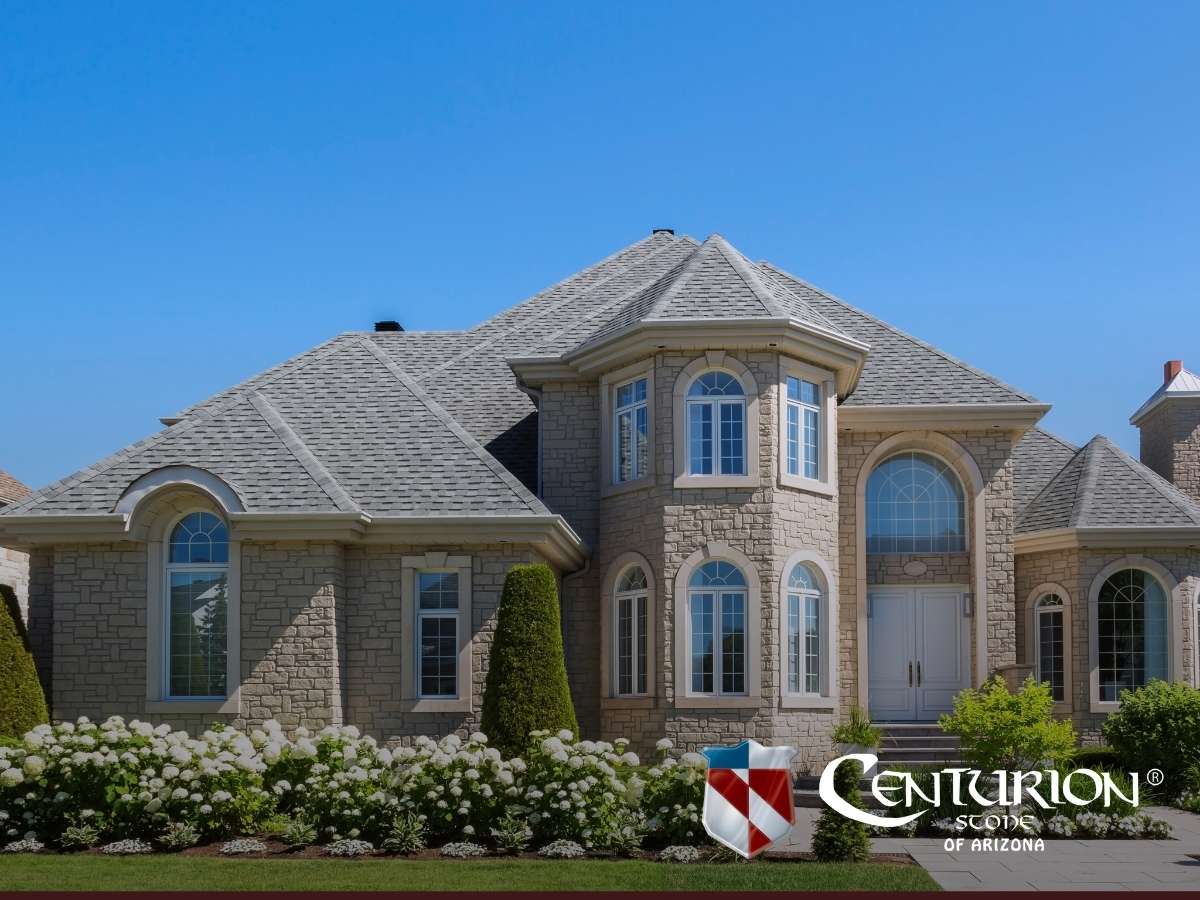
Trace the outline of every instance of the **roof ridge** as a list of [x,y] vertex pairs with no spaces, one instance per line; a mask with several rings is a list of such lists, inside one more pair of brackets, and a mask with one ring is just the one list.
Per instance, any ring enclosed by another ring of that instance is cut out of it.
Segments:
[[754,274],[749,260],[735,248],[720,233],[715,233],[708,239],[713,241],[718,250],[769,314],[779,318],[790,318],[766,288],[761,278]]
[[[622,307],[635,300],[666,278],[683,263],[678,263],[665,273],[656,274],[651,279],[640,281],[638,285],[623,293],[610,303],[597,307],[580,318],[540,339],[538,343],[539,347],[548,344],[552,344],[554,340],[596,317]],[[641,258],[639,262],[649,261],[661,251],[671,248],[674,244],[667,244]],[[590,337],[579,343],[586,343],[592,339]],[[680,241],[690,241],[690,238],[685,237]]]
[[1060,436],[1053,433],[1035,424],[1032,430],[1040,433],[1054,441],[1064,448],[1069,450],[1073,453],[1081,449]]
[[1013,393],[1030,403],[1038,402],[1033,396],[965,362],[897,327],[847,302],[841,298],[765,260],[759,263],[782,276],[791,280],[856,313],[899,336],[940,356],[946,361]]
[[1098,476],[1098,463],[1095,450],[1099,436],[1095,436],[1080,451],[1083,455],[1081,464],[1082,468],[1076,487],[1075,496],[1068,522],[1070,527],[1078,527],[1078,523],[1085,518],[1084,514],[1090,507],[1090,501],[1093,496]]
[[[653,231],[651,234],[622,247],[605,257],[578,271],[568,275],[513,305],[503,309],[473,326],[466,331],[474,331],[502,316],[524,305],[540,298],[562,287],[571,281],[581,277],[613,261],[623,254],[652,241],[661,233]],[[662,246],[668,246],[675,239],[669,238]]]
[[282,415],[261,392],[252,389],[245,400],[258,411],[266,423],[292,454],[313,480],[326,494],[340,511],[361,512],[361,508],[298,435]]
[[543,502],[537,497],[472,436],[410,376],[402,370],[370,336],[361,338],[359,342],[365,350],[377,358],[391,374],[449,430],[458,438],[463,445],[501,479],[532,512],[550,513]]
[[1098,435],[1093,440],[1097,440],[1128,468],[1165,499],[1190,518],[1200,526],[1200,507],[1185,494],[1168,481],[1145,465],[1134,459],[1106,436]]
[[[436,373],[445,370],[462,359],[477,352],[482,348],[489,347],[517,330],[527,328],[531,323],[539,321],[556,309],[554,305],[517,324],[501,329],[498,333],[475,344],[450,357],[422,374],[419,380],[422,381]],[[626,273],[644,260],[651,258],[674,244],[676,239],[672,239],[652,251],[623,266],[610,275],[589,286],[573,299],[587,296],[603,285]],[[572,279],[568,278],[558,284],[534,296],[539,297]],[[509,312],[529,301],[523,302],[504,311]],[[582,271],[590,271],[594,266]]]
[[[5,507],[0,514],[4,515],[31,508],[36,501],[51,499],[66,490],[88,481],[135,454],[154,446],[171,437],[176,437],[230,410],[245,398],[245,392],[230,394],[227,388],[224,399],[214,402],[212,406],[199,408],[177,422],[120,449],[96,462],[34,492],[19,503]],[[321,355],[321,359],[354,345],[347,341],[335,347],[330,346],[328,352]],[[271,384],[285,373],[274,371],[271,377],[262,383]],[[348,337],[344,332],[319,347],[329,345],[339,338]],[[296,368],[300,369],[316,361],[319,357],[314,357]]]
[[[678,270],[665,290],[656,297],[654,301],[640,318],[642,321],[653,318],[656,312],[665,306],[669,300],[673,300],[686,280],[690,279],[693,270],[698,264],[705,245],[707,241],[697,243],[692,252],[678,265]],[[660,278],[669,278],[674,268],[663,274]]]

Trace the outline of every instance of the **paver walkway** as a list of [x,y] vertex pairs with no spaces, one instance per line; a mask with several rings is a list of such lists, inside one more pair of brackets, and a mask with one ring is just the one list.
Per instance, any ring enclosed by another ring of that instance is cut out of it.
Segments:
[[[1145,807],[1146,812],[1169,823],[1173,829],[1174,840],[1046,840],[1044,852],[1013,851],[1001,852],[946,851],[942,838],[877,838],[872,841],[874,853],[909,854],[946,890],[1029,890],[1200,891],[1200,816],[1162,807]],[[815,822],[820,809],[796,809],[796,824],[783,845],[776,845],[782,850],[809,851]]]

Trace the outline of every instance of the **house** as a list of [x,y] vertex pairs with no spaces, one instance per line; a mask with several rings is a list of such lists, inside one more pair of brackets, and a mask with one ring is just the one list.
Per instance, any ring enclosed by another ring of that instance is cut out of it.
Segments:
[[717,234],[700,243],[663,228],[467,331],[410,333],[391,322],[340,336],[164,420],[165,429],[15,504],[0,515],[0,535],[31,551],[30,621],[56,718],[121,713],[197,728],[219,720],[248,725],[273,716],[289,726],[351,723],[390,741],[475,727],[502,582],[512,564],[543,561],[559,574],[568,672],[583,733],[596,737],[628,736],[643,751],[664,735],[690,747],[747,736],[797,745],[808,766],[831,757],[830,728],[855,703],[881,721],[929,721],[950,708],[956,692],[997,672],[1015,684],[1031,671],[1051,684],[1060,712],[1092,736],[1123,690],[1157,676],[1196,683],[1196,611],[1200,574],[1200,378],[1171,362],[1167,382],[1133,417],[1143,434],[1142,464],[1100,436],[1079,449],[1036,426],[1049,406],[768,263],[753,263]]
[[[6,547],[0,544],[0,584],[10,587],[16,596],[22,615],[26,612],[28,593],[28,555],[20,550]],[[0,509],[25,498],[32,492],[28,487],[4,471],[0,469]]]

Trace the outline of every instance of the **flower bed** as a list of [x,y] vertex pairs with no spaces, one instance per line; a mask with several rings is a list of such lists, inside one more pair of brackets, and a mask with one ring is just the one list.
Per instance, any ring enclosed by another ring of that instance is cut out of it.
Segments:
[[36,839],[53,849],[74,850],[113,846],[176,850],[253,835],[269,835],[297,850],[315,842],[355,855],[384,851],[414,853],[425,847],[469,842],[512,853],[570,840],[589,852],[628,853],[644,848],[707,842],[698,818],[704,790],[704,759],[697,754],[672,757],[670,742],[659,742],[660,761],[647,769],[623,742],[575,741],[570,733],[535,733],[524,757],[505,758],[478,732],[468,738],[416,739],[412,746],[390,749],[350,727],[330,727],[314,733],[301,729],[289,737],[275,721],[247,733],[219,726],[194,737],[168,727],[113,717],[100,724],[88,720],[34,728],[17,747],[0,747],[0,844]]

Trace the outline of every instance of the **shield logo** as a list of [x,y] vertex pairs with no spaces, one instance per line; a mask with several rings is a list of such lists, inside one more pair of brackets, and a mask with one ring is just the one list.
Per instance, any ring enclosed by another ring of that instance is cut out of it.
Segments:
[[706,747],[701,753],[709,760],[702,819],[709,836],[748,859],[753,858],[788,833],[795,821],[790,763],[797,751],[791,747],[766,747],[753,740],[747,739],[732,747]]

